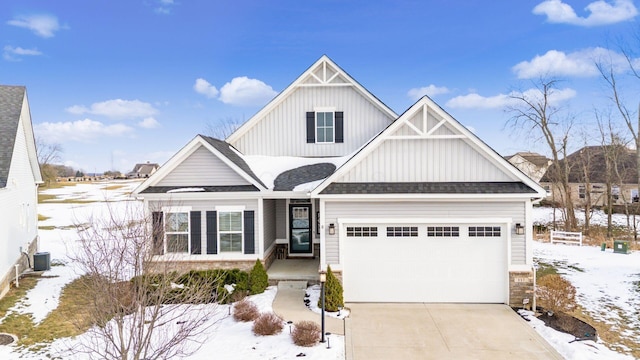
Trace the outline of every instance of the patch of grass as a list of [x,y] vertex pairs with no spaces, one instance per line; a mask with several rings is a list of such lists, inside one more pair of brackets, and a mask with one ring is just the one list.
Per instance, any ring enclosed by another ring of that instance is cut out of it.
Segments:
[[116,190],[124,187],[124,185],[111,185],[104,187],[103,190]]
[[[594,318],[579,305],[573,312],[572,315],[581,320],[586,322],[592,326],[597,330],[598,337],[606,343],[605,345],[615,351],[631,355],[635,358],[640,358],[640,349],[632,337],[621,334],[625,331],[619,327],[622,324],[611,324]],[[623,346],[615,346],[619,344]]]
[[41,230],[53,230],[57,227],[50,225],[46,226],[38,226],[38,229]]
[[[96,200],[92,200],[72,199],[55,199],[55,195],[53,199],[44,200],[44,203],[53,204],[82,204],[98,202]],[[39,199],[39,203],[41,203],[40,201]]]
[[56,199],[57,197],[56,195],[46,194],[40,193],[39,191],[38,196],[38,203],[48,202],[50,200]]
[[[59,338],[76,336],[87,331],[92,323],[88,310],[90,308],[83,276],[66,285],[63,289],[58,307],[54,310],[39,324],[35,326],[31,314],[9,314],[0,325],[0,331],[15,334],[19,337],[18,345],[28,347],[35,351],[41,347],[40,343],[47,343]],[[13,296],[13,305],[19,297],[24,297],[26,290],[22,290],[23,281],[21,281],[21,291]],[[0,312],[3,306],[0,302]],[[40,281],[47,281],[45,278]]]
[[539,279],[547,275],[556,274],[558,274],[558,271],[556,265],[542,262],[538,262],[537,264],[536,273],[536,279]]
[[[27,291],[33,288],[38,283],[38,278],[34,277],[26,277],[19,280],[20,287],[18,288],[12,287],[9,291],[4,297],[0,299],[0,318],[6,316],[8,310],[14,306],[18,301],[20,299],[24,297]],[[0,332],[9,332],[7,331],[2,331],[1,328],[4,322],[0,326]]]
[[38,221],[44,221],[50,218],[50,217],[45,216],[41,214],[38,214]]
[[44,189],[42,190],[51,189],[56,189],[60,188],[74,186],[78,184],[75,182],[62,181],[60,182],[50,182],[46,184],[39,186],[39,189]]

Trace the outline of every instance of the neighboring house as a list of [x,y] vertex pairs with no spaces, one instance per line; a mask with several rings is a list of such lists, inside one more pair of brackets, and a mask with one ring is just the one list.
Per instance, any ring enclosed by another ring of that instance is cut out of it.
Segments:
[[[566,161],[569,168],[569,181],[572,202],[579,207],[585,206],[589,199],[592,206],[607,206],[607,182],[611,182],[612,205],[621,205],[625,203],[638,202],[638,181],[636,155],[636,151],[619,145],[609,145],[607,146],[586,146],[578,150],[559,161],[560,166],[564,166]],[[547,191],[547,200],[561,202],[562,191],[560,187],[554,184],[553,178],[554,166],[551,166],[539,182]],[[611,159],[608,172],[606,157]],[[608,173],[612,179],[607,180]]]
[[0,298],[8,291],[10,282],[15,279],[16,263],[20,272],[24,271],[29,265],[38,245],[37,210],[37,185],[43,182],[38,163],[29,106],[25,86],[0,86]]
[[536,182],[539,182],[542,177],[546,172],[548,168],[551,164],[552,160],[543,155],[532,152],[519,152],[515,154],[505,157],[508,161]]
[[160,166],[156,163],[152,163],[146,162],[148,163],[141,163],[135,165],[133,170],[127,174],[127,178],[147,178],[157,171]]
[[249,269],[257,257],[269,267],[282,246],[288,258],[319,258],[321,268],[331,267],[343,280],[345,302],[457,302],[522,304],[522,299],[533,297],[532,201],[545,196],[545,190],[508,162],[426,96],[398,116],[325,55],[224,141],[198,135],[133,192],[143,200],[155,224],[164,224],[165,233],[154,236],[157,261],[174,261],[178,269],[229,267]]

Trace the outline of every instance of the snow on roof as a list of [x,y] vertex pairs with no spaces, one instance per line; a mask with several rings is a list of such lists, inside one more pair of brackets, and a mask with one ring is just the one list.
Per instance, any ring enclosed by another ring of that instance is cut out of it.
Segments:
[[179,188],[171,190],[168,190],[167,193],[176,193],[195,192],[203,192],[206,190],[203,188],[197,188],[193,187],[193,188],[186,187],[184,188]]
[[[268,189],[273,190],[274,186],[274,180],[281,174],[287,171],[308,165],[324,163],[329,163],[333,164],[338,168],[344,164],[353,154],[339,157],[316,157],[312,158],[306,157],[274,156],[252,155],[241,155],[242,157],[252,170],[265,185]],[[314,189],[322,180],[299,185],[293,191],[309,191]],[[311,184],[316,184],[313,188],[307,188]]]

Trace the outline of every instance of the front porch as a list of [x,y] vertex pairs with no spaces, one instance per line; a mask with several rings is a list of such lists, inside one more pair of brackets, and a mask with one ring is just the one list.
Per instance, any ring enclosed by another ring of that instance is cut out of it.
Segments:
[[293,280],[300,281],[305,281],[309,284],[315,284],[319,282],[319,270],[320,260],[317,258],[291,259],[275,259],[267,271],[270,284],[275,285],[280,281],[289,281]]

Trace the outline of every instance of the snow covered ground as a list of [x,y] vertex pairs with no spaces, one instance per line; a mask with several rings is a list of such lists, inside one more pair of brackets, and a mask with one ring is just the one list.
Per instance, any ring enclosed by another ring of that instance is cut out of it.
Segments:
[[[635,344],[634,351],[640,349],[640,251],[629,254],[615,254],[610,248],[603,252],[599,247],[556,244],[534,242],[534,261],[555,266],[561,275],[570,281],[576,288],[577,303],[592,317],[612,326],[612,331],[618,332]],[[542,335],[568,359],[603,359],[634,358],[620,355],[633,350],[621,344],[606,344],[607,347],[618,352],[608,351],[601,340],[598,345],[590,341],[578,343],[568,347],[566,342],[573,339],[565,334],[555,335],[552,329],[540,327],[539,320],[531,322]],[[534,222],[544,224],[551,222],[553,217],[551,208],[534,208]],[[591,220],[592,224],[606,225],[606,215],[601,211],[594,211]],[[618,225],[626,225],[626,215],[614,214],[613,221]],[[578,213],[579,218],[584,219],[584,213]],[[586,349],[592,352],[582,352]]]
[[[66,256],[75,251],[78,238],[74,225],[85,223],[92,217],[106,216],[110,209],[116,213],[139,211],[140,202],[133,201],[126,195],[139,185],[139,181],[117,181],[109,183],[81,183],[73,186],[43,191],[47,194],[56,195],[56,200],[39,204],[38,213],[49,218],[40,222],[40,251],[49,252],[54,266],[46,272],[38,283],[11,311],[26,314],[32,314],[35,323],[39,323],[53,310],[57,307],[63,287],[81,275],[74,263]],[[209,320],[213,324],[203,336],[203,346],[188,359],[194,360],[215,358],[224,359],[290,359],[302,354],[308,359],[344,359],[344,336],[329,335],[329,343],[321,344],[309,348],[296,346],[291,339],[289,326],[285,326],[282,333],[274,336],[254,336],[252,330],[252,323],[236,322],[230,315],[229,305],[208,305],[213,315]],[[59,339],[37,352],[21,350],[11,346],[0,346],[0,360],[18,359],[48,359],[52,356],[63,358],[83,359],[82,354],[69,354],[66,350],[82,342],[91,341],[85,334],[73,339]],[[272,303],[277,291],[276,287],[270,287],[265,293],[249,297],[263,313],[272,311]],[[77,200],[81,202],[65,203],[60,200]],[[310,291],[316,296],[316,291]]]
[[[53,266],[38,283],[12,311],[32,314],[36,323],[40,322],[57,306],[62,288],[81,274],[66,255],[74,250],[78,237],[72,225],[85,222],[91,216],[104,216],[110,207],[118,212],[135,210],[140,204],[128,198],[127,194],[138,185],[138,181],[119,181],[110,183],[87,183],[45,191],[58,197],[56,202],[40,204],[38,213],[50,218],[40,222],[40,250],[50,252]],[[576,286],[578,302],[591,316],[611,324],[624,335],[640,343],[640,273],[640,252],[628,255],[614,254],[609,250],[602,253],[598,247],[582,247],[535,242],[534,255],[537,261],[553,264]],[[291,341],[288,325],[279,336],[255,337],[251,330],[252,323],[238,323],[229,314],[229,305],[211,305],[214,314],[209,320],[216,323],[205,335],[203,346],[188,359],[211,359],[213,354],[220,359],[291,359],[302,353],[308,359],[344,359],[344,336],[330,335],[330,350],[323,343],[311,348],[296,347]],[[574,337],[548,328],[540,321],[534,318],[528,323],[567,359],[598,359],[627,360],[633,357],[624,355],[629,349],[616,344],[595,343],[591,341],[569,343]],[[75,339],[60,339],[47,346],[39,353],[19,350],[10,346],[0,346],[0,359],[44,359],[53,354],[58,354],[75,343],[85,340],[82,335]],[[263,312],[271,311],[271,305],[278,289],[271,286],[264,294],[250,297]],[[553,217],[550,209],[536,208],[533,213],[537,223],[548,223]],[[601,213],[595,213],[592,222],[604,223],[606,217]],[[314,304],[318,296],[319,290],[313,287],[309,289]],[[616,216],[614,220],[622,225],[626,224],[625,216]],[[66,199],[81,200],[81,203],[65,203],[58,201]],[[118,188],[110,185],[125,185]]]

